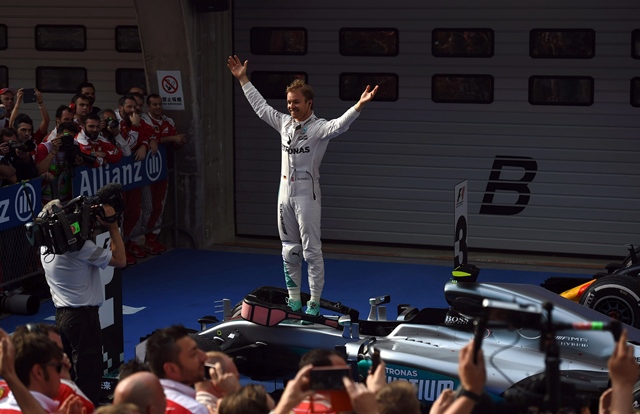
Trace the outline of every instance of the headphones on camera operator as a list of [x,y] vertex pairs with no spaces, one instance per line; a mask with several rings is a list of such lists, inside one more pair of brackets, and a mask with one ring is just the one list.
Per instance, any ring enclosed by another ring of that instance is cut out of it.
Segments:
[[[66,205],[60,205],[58,200],[51,201],[33,221],[25,225],[26,235],[31,245],[38,247],[43,246],[47,249],[42,254],[63,254],[69,251],[72,252],[79,251],[89,238],[93,239],[94,230],[100,226],[99,217],[103,222],[110,223],[121,222],[124,206],[124,202],[122,198],[122,185],[118,183],[110,183],[98,190],[94,196],[79,196],[71,200]],[[114,215],[107,217],[103,208],[105,204],[112,206],[115,211]]]

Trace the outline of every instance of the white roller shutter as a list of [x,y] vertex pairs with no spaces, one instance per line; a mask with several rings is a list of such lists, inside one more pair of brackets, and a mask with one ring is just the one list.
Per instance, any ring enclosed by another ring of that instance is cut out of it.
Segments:
[[[132,0],[95,1],[45,0],[22,0],[18,2],[6,2],[0,9],[0,23],[7,26],[8,49],[0,51],[0,64],[8,68],[10,87],[34,87],[36,83],[36,68],[40,66],[71,67],[86,67],[88,81],[93,83],[96,88],[96,107],[116,109],[119,96],[116,92],[116,68],[143,69],[142,53],[122,53],[116,51],[115,32],[116,26],[137,26],[136,11]],[[81,52],[37,51],[35,45],[35,25],[84,25],[86,29],[86,50]],[[54,117],[56,108],[62,104],[68,105],[74,93],[44,93],[45,103],[51,118],[50,129],[56,124]],[[27,113],[33,118],[36,129],[41,120],[36,104],[21,106],[21,112]]]
[[[630,105],[630,79],[640,75],[640,60],[631,57],[631,33],[640,27],[640,3],[634,0],[587,1],[558,0],[417,2],[400,0],[395,2],[364,0],[312,2],[244,0],[234,2],[234,53],[250,61],[249,70],[306,72],[316,93],[315,106],[317,116],[329,119],[341,115],[352,103],[339,100],[339,74],[346,72],[391,72],[399,76],[399,99],[395,102],[371,102],[347,133],[331,141],[321,169],[323,201],[323,240],[449,246],[453,244],[453,187],[462,180],[469,181],[469,247],[556,253],[622,255],[625,243],[638,243],[640,187],[640,109]],[[279,135],[255,116],[237,85],[235,89],[236,201],[237,235],[277,236],[276,207],[280,159]],[[591,29],[596,33],[595,57],[591,59],[534,59],[529,56],[529,32],[536,28]],[[589,106],[539,106],[528,103],[528,83],[531,76],[588,76],[594,78],[594,103]],[[440,28],[489,28],[495,31],[495,55],[490,58],[437,58],[431,55],[431,31]],[[434,103],[431,98],[431,79],[433,74],[484,74],[494,76],[494,102],[486,105]],[[387,27],[399,29],[399,54],[394,57],[368,57],[340,56],[338,31],[348,27],[374,28]],[[249,31],[254,27],[303,27],[307,30],[308,54],[300,56],[251,55]],[[536,166],[532,181],[516,183],[516,190],[506,190],[505,180],[522,180],[526,172],[523,166]],[[491,169],[500,165],[498,188],[489,206]],[[268,101],[279,110],[285,111],[285,97]],[[491,215],[519,207],[524,207],[516,214]]]

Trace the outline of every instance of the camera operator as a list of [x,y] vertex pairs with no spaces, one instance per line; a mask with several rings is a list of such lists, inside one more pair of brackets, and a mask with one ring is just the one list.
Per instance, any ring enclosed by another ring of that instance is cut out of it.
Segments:
[[117,163],[122,157],[122,152],[105,138],[100,136],[101,125],[101,121],[98,115],[90,113],[86,118],[84,130],[79,135],[77,140],[81,150],[85,154],[95,157],[95,161],[91,166],[95,168],[99,167],[108,163]]
[[131,155],[131,149],[120,133],[120,124],[113,109],[104,109],[98,114],[101,120],[100,127],[100,137],[105,139],[112,144],[118,147],[124,156],[126,157]]
[[[35,150],[35,143],[32,141],[19,141],[15,129],[11,128],[5,128],[0,131],[0,164],[2,167],[1,178],[6,181],[6,184],[14,184],[21,181],[37,178],[39,175],[36,164],[31,153]],[[13,168],[13,175],[3,176],[10,173]]]
[[[92,239],[87,239],[78,251],[68,251],[63,254],[43,254],[46,248],[42,246],[41,259],[56,311],[56,325],[60,331],[65,352],[71,357],[76,383],[95,405],[99,404],[100,386],[102,375],[102,346],[99,307],[104,303],[104,291],[99,271],[109,266],[121,268],[126,265],[126,259],[123,240],[119,230],[117,220],[109,220],[117,215],[114,207],[108,204],[102,204],[105,219],[95,216],[100,224],[108,228],[111,241],[110,250],[96,245]],[[54,206],[59,206],[59,200],[54,200],[45,206],[42,214],[49,214],[54,210]]]
[[74,122],[64,122],[59,125],[56,130],[57,133],[54,139],[39,144],[36,156],[36,164],[40,173],[49,172],[53,177],[53,182],[44,184],[42,191],[42,200],[44,204],[56,198],[65,201],[70,200],[72,195],[71,187],[72,177],[72,172],[75,166],[83,164],[82,158],[78,157],[80,151],[79,147],[75,141],[75,137],[79,131],[78,125]]

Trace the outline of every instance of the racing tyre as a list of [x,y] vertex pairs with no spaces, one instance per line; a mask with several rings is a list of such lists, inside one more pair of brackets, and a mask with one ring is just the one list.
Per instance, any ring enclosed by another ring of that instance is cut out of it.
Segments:
[[594,282],[585,292],[580,299],[580,304],[597,311],[619,321],[634,327],[640,328],[640,283],[635,277],[610,275],[602,277]]
[[231,313],[231,317],[233,318],[240,317],[241,315],[243,301],[240,301],[232,308]]

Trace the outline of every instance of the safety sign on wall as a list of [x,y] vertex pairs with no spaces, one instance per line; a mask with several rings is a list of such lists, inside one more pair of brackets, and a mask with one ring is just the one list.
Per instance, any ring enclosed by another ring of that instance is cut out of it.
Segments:
[[160,97],[161,96],[164,110],[185,110],[184,103],[183,88],[180,71],[157,71],[158,87]]

